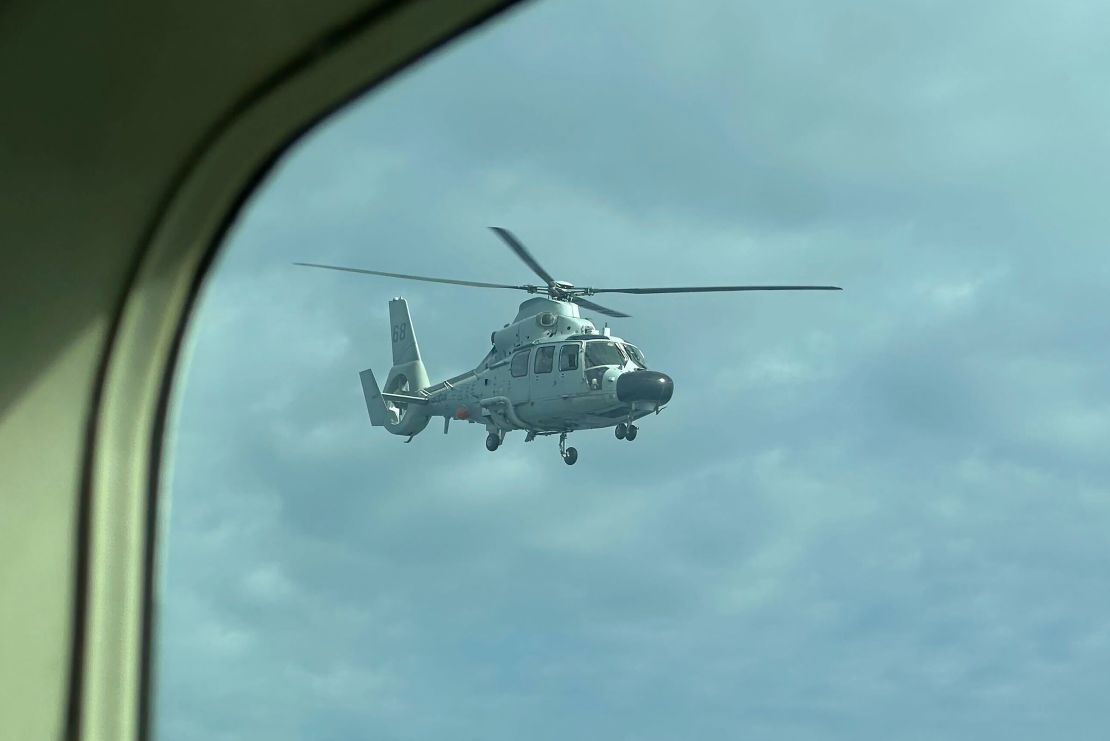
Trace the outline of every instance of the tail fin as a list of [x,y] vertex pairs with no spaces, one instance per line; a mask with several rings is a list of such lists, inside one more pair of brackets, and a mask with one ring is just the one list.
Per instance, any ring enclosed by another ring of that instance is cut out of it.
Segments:
[[366,369],[360,373],[360,377],[367,407],[372,426],[386,426],[389,419],[389,414],[373,373],[371,369]]
[[406,300],[402,298],[396,298],[389,301],[393,362],[394,366],[397,366],[422,360],[412,325],[411,318]]
[[419,350],[406,300],[402,298],[394,298],[389,303],[393,364],[383,389],[388,393],[415,393],[429,386],[430,382]]

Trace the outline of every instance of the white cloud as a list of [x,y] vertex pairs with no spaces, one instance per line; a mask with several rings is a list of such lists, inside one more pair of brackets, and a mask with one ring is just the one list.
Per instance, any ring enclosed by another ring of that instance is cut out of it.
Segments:
[[259,566],[248,573],[243,581],[243,587],[248,594],[263,603],[277,603],[290,599],[296,595],[295,587],[285,574],[280,565],[275,563],[270,563]]

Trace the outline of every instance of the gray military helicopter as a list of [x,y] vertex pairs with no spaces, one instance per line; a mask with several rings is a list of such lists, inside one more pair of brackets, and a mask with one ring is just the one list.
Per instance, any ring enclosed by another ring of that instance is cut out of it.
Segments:
[[634,345],[611,334],[607,325],[601,331],[579,311],[583,309],[621,319],[631,316],[598,304],[585,297],[603,293],[646,294],[754,291],[842,290],[836,286],[709,286],[641,288],[589,288],[554,279],[511,232],[501,227],[490,227],[545,284],[514,285],[429,277],[305,262],[296,265],[395,278],[473,287],[519,290],[538,295],[521,303],[514,321],[491,333],[491,349],[475,369],[431,385],[417,343],[407,303],[402,297],[389,301],[393,364],[382,389],[370,368],[359,373],[371,424],[411,440],[426,427],[432,417],[443,417],[445,435],[452,419],[485,425],[487,450],[497,451],[509,431],[525,430],[527,443],[539,436],[559,435],[559,452],[568,466],[577,463],[578,450],[565,444],[570,431],[614,427],[616,438],[633,442],[638,434],[637,419],[660,411],[672,398],[674,383],[668,374],[648,369],[642,352]]

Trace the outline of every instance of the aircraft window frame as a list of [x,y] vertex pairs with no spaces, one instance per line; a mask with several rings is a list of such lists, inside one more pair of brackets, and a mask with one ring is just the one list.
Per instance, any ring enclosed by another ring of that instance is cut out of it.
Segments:
[[[581,343],[567,343],[560,346],[558,367],[560,372],[577,371],[580,367]],[[563,364],[566,358],[572,359],[573,363],[569,365]],[[568,354],[567,350],[573,348],[573,352]]]
[[512,377],[517,378],[526,377],[528,374],[531,352],[531,348],[527,348],[515,353],[510,364],[510,372]]
[[[538,375],[551,373],[554,368],[555,345],[544,345],[536,348],[535,358],[533,366],[534,374]],[[545,369],[541,370],[541,360],[546,355]]]

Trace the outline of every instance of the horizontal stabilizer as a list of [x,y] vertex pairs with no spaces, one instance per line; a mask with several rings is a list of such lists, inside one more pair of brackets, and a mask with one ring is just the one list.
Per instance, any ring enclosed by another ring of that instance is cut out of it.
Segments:
[[372,426],[386,426],[389,417],[383,396],[380,391],[373,373],[371,369],[366,369],[359,374],[362,385],[367,408]]

